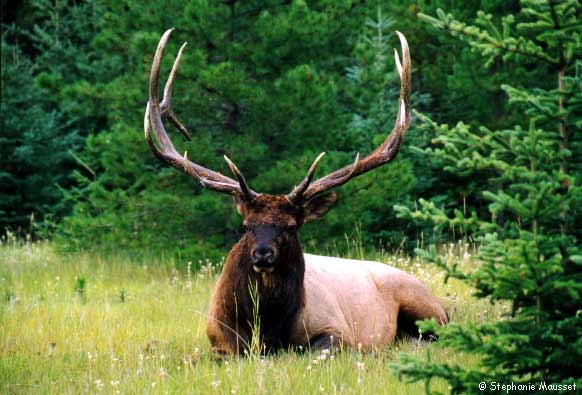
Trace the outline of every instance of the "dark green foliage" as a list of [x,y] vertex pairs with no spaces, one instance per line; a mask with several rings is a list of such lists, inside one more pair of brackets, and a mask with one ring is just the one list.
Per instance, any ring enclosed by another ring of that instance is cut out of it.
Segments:
[[[581,216],[579,210],[582,193],[579,163],[572,150],[581,143],[576,130],[582,119],[579,106],[582,95],[582,78],[579,61],[582,51],[578,16],[582,10],[577,2],[550,3],[523,0],[520,14],[504,17],[500,34],[492,23],[487,30],[464,24],[440,11],[437,18],[423,16],[430,24],[459,36],[482,54],[486,63],[491,64],[499,58],[508,63],[525,64],[542,62],[552,77],[542,81],[534,80],[517,87],[502,85],[510,104],[523,113],[527,124],[495,131],[483,126],[476,128],[460,123],[453,127],[431,124],[436,131],[435,147],[424,151],[446,171],[462,178],[478,180],[468,191],[477,206],[465,213],[459,207],[455,210],[421,199],[421,210],[411,210],[402,206],[396,208],[403,217],[424,220],[446,230],[455,228],[472,237],[480,246],[478,252],[479,265],[467,273],[444,259],[432,248],[419,254],[443,269],[447,276],[464,280],[475,288],[477,297],[488,298],[493,303],[507,303],[511,307],[507,317],[500,322],[468,325],[453,324],[439,329],[432,323],[424,323],[423,330],[436,330],[440,336],[439,346],[452,347],[458,351],[475,353],[481,356],[480,368],[476,369],[450,365],[434,365],[406,355],[395,369],[409,380],[425,380],[429,393],[431,380],[438,377],[447,380],[453,393],[479,393],[479,382],[522,383],[538,383],[534,392],[541,392],[539,382],[582,385],[582,271]],[[491,18],[482,12],[478,18],[483,26]]]
[[416,29],[418,42],[423,44],[416,47],[417,57],[423,61],[418,78],[419,89],[424,92],[430,92],[433,99],[430,108],[433,118],[438,122],[445,122],[458,119],[464,119],[475,125],[484,125],[490,127],[497,127],[514,118],[516,114],[505,106],[505,98],[500,86],[510,74],[513,81],[526,81],[531,78],[543,77],[545,70],[541,64],[534,68],[516,68],[499,61],[494,62],[490,67],[485,67],[479,54],[468,50],[459,40],[447,35],[438,34],[423,21],[424,15],[433,15],[440,8],[445,8],[463,20],[473,20],[477,11],[482,11],[492,16],[493,20],[497,20],[503,15],[519,11],[519,1],[496,0],[452,2],[439,0],[437,1],[419,1],[416,7],[418,18],[412,28]]
[[[99,9],[96,3],[88,2],[77,5],[62,1],[37,0],[26,3],[13,16],[18,22],[2,20],[2,134],[0,140],[0,227],[33,231],[46,235],[54,221],[68,213],[70,206],[63,201],[61,188],[67,188],[70,184],[70,175],[74,165],[74,153],[82,145],[82,137],[99,125],[100,114],[87,80],[96,78],[96,72],[104,68],[89,44],[95,33],[95,24],[99,17]],[[36,229],[29,229],[31,223],[41,225]],[[20,28],[22,24],[29,24],[29,29]]]
[[46,216],[57,215],[63,212],[58,185],[66,179],[67,166],[70,161],[70,151],[76,148],[80,141],[75,131],[67,130],[68,125],[61,112],[52,108],[33,77],[34,65],[17,47],[9,44],[2,39],[2,86],[0,112],[2,128],[2,134],[0,138],[0,227],[20,228],[30,232],[29,226],[34,220],[30,214],[36,214],[37,218],[48,220]]

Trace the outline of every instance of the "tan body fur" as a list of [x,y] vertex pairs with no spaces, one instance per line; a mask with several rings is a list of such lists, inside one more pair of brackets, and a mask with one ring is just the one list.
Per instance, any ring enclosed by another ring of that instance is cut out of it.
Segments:
[[354,260],[304,254],[306,266],[304,283],[305,289],[305,303],[292,330],[291,344],[308,346],[310,340],[322,334],[334,334],[345,345],[366,350],[387,345],[393,341],[397,333],[398,315],[403,312],[413,319],[433,318],[440,323],[447,323],[447,315],[440,301],[418,280],[406,272],[378,262]]

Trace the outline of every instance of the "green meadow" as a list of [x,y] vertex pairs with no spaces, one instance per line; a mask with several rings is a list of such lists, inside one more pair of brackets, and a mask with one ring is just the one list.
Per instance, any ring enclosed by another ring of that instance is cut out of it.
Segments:
[[[71,255],[58,253],[50,243],[24,243],[5,241],[0,247],[0,287],[2,298],[0,308],[0,387],[3,394],[151,393],[194,393],[247,394],[277,393],[416,394],[424,390],[424,383],[409,384],[398,379],[391,367],[403,352],[426,358],[428,352],[433,361],[475,366],[478,361],[475,356],[459,354],[416,339],[401,339],[390,347],[366,354],[348,350],[330,355],[297,350],[264,357],[256,354],[219,361],[212,353],[204,331],[208,302],[219,271],[219,263],[199,262],[203,269],[193,274],[189,269],[178,271],[176,267],[190,267],[187,262],[149,258],[137,260],[121,256],[102,256],[88,253]],[[443,275],[422,262],[403,257],[376,254],[368,256],[417,274],[444,302],[453,321],[479,322],[499,318],[502,309],[472,297],[472,290],[458,281],[443,282]],[[462,245],[444,247],[442,254],[468,268],[475,263],[469,250]],[[447,384],[435,381],[430,388],[447,393]]]

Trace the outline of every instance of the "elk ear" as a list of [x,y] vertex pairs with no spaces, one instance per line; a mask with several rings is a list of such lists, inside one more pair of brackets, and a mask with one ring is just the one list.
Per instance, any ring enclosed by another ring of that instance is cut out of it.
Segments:
[[241,198],[236,195],[234,195],[233,198],[234,201],[236,206],[237,212],[244,218],[246,215],[246,206],[244,202]]
[[307,202],[303,207],[304,211],[304,222],[307,222],[318,219],[322,217],[330,210],[333,205],[337,200],[337,192],[331,192],[331,193],[315,197]]

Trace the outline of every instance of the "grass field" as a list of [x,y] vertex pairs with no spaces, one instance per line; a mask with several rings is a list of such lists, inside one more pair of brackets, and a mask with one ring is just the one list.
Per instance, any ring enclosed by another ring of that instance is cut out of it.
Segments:
[[[17,243],[13,241],[0,244],[0,392],[9,394],[148,393],[294,394],[315,393],[377,394],[417,394],[423,392],[423,383],[407,384],[398,380],[389,366],[398,360],[398,353],[416,354],[424,358],[429,347],[433,361],[449,361],[458,364],[477,364],[474,357],[410,340],[399,342],[388,348],[371,354],[344,352],[323,360],[318,354],[284,352],[268,357],[255,356],[218,361],[210,352],[204,329],[209,298],[217,275],[209,264],[196,274],[175,271],[175,261],[161,262],[147,259],[136,261],[125,258],[106,258],[85,254],[70,256],[60,255],[47,243]],[[496,318],[500,309],[471,297],[471,290],[456,281],[445,285],[441,275],[420,263],[404,258],[380,256],[386,262],[414,273],[432,288],[444,302],[453,321],[480,321]],[[451,247],[446,259],[460,259],[465,266],[475,264],[467,252]],[[437,383],[432,387],[446,393],[445,383]]]

